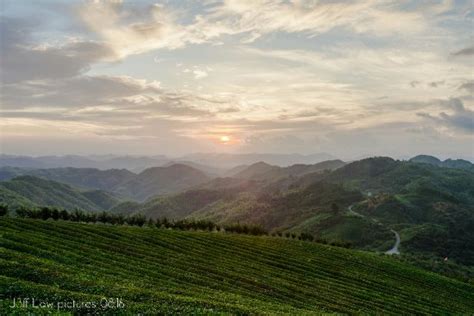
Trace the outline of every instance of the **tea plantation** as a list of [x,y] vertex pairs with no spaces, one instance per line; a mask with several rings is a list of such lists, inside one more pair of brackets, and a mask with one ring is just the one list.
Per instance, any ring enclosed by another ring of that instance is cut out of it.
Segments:
[[[162,229],[11,218],[0,218],[0,315],[22,315],[28,312],[39,314],[53,313],[130,314],[266,314],[309,315],[327,312],[340,313],[427,314],[474,314],[474,286],[417,269],[386,256],[324,245],[310,242],[263,236],[259,237],[226,233],[194,232]],[[20,305],[27,297],[29,304]],[[10,306],[16,297],[16,307]],[[109,305],[103,298],[111,299]]]

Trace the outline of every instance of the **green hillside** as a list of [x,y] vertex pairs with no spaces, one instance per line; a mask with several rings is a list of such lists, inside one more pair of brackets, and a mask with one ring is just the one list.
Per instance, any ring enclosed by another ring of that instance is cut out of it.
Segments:
[[[276,238],[204,232],[188,232],[151,228],[83,224],[10,218],[0,218],[0,307],[8,314],[15,312],[24,314],[26,310],[8,308],[12,297],[33,297],[55,303],[59,301],[100,302],[101,298],[120,298],[126,306],[102,311],[113,315],[133,313],[164,314],[201,314],[206,313],[311,315],[323,312],[403,314],[470,314],[474,312],[474,286],[417,269],[388,257],[313,243]],[[91,311],[84,307],[81,312]]]
[[8,205],[11,209],[15,209],[22,206],[27,207],[33,207],[37,206],[35,203],[14,191],[7,188],[0,183],[0,204]]
[[429,254],[443,258],[447,257],[457,262],[470,266],[474,266],[474,197],[474,173],[466,170],[440,167],[429,164],[397,161],[387,158],[372,158],[359,161],[341,168],[328,175],[326,181],[341,183],[346,187],[355,188],[370,194],[365,200],[355,205],[354,209],[358,212],[398,231],[401,237],[401,249],[412,253]]
[[439,159],[435,157],[427,155],[419,155],[410,159],[411,162],[423,163],[428,164],[435,165],[441,167],[449,168],[462,169],[473,171],[474,171],[474,164],[473,164],[469,161],[461,159],[449,159],[442,161]]
[[243,169],[234,174],[228,174],[231,176],[237,178],[244,179],[265,181],[270,182],[289,177],[301,177],[307,174],[320,172],[328,170],[334,170],[346,165],[342,160],[330,160],[311,165],[297,164],[291,166],[285,167],[272,166],[264,162],[258,162]]
[[[207,184],[207,188],[192,190],[173,195],[154,198],[139,206],[131,205],[136,214],[141,214],[153,218],[161,218],[178,219],[187,218],[201,220],[210,220],[219,224],[226,224],[239,223],[254,225],[260,225],[269,231],[274,232],[309,233],[315,236],[333,241],[342,241],[351,242],[354,246],[365,249],[387,250],[393,242],[393,235],[388,228],[373,224],[370,219],[353,217],[345,211],[348,206],[365,198],[359,191],[345,189],[342,185],[324,182],[317,182],[304,188],[281,193],[280,190],[267,187],[257,187],[253,184],[215,179],[212,183],[218,182],[220,187]],[[127,215],[125,204],[113,209]]]
[[204,172],[189,166],[182,164],[175,164],[165,167],[155,167],[144,170],[134,178],[115,187],[113,191],[124,196],[131,197],[137,200],[143,201],[155,195],[169,194],[179,192],[192,187],[206,182],[210,179]]
[[10,180],[0,182],[0,203],[7,204],[13,209],[20,206],[50,206],[68,209],[72,210],[77,208],[94,211],[106,210],[120,202],[118,198],[106,192],[98,190],[83,192],[66,184],[31,176],[21,176]]
[[70,167],[62,168],[36,169],[3,167],[0,170],[0,180],[8,180],[17,176],[23,175],[27,175],[55,181],[71,185],[72,186],[87,189],[94,189],[111,191],[116,186],[132,179],[137,175],[125,169],[116,169],[102,170],[91,168],[74,168]]
[[124,169],[116,169],[102,170],[91,168],[67,168],[35,169],[4,167],[0,168],[0,180],[9,180],[18,176],[32,176],[38,178],[46,179],[62,183],[85,190],[98,190],[107,191],[131,199],[143,201],[150,197],[161,194],[165,194],[176,193],[186,189],[192,188],[193,186],[207,182],[210,178],[202,171],[184,164],[174,164],[164,167],[153,167],[136,174]]
[[[195,190],[154,198],[139,206],[134,204],[135,212],[154,218],[165,217],[176,219],[186,218],[210,220],[220,224],[240,223],[261,225],[271,232],[309,233],[317,237],[333,241],[350,242],[355,248],[384,251],[392,247],[395,240],[391,228],[399,232],[402,240],[400,248],[403,253],[431,255],[438,259],[448,257],[459,264],[474,265],[474,234],[472,228],[474,224],[474,173],[466,170],[445,168],[422,163],[399,161],[386,157],[375,157],[354,162],[330,171],[309,173],[299,177],[279,178],[274,171],[289,170],[296,171],[306,167],[298,165],[286,168],[273,167],[260,162],[240,172],[254,179],[245,182],[241,179],[227,178],[215,179]],[[279,179],[269,183],[256,175],[272,175],[268,178]],[[350,204],[357,213],[347,211]]]

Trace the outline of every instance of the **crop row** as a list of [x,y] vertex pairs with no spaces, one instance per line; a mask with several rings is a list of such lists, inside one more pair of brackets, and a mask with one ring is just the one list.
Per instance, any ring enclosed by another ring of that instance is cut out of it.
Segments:
[[347,313],[364,312],[439,314],[455,311],[467,313],[474,310],[474,290],[470,285],[421,271],[382,256],[307,242],[260,236],[232,235],[207,232],[187,232],[171,230],[44,221],[5,218],[0,220],[0,275],[22,286],[21,290],[13,292],[0,286],[0,293],[7,296],[23,294],[24,288],[47,287],[47,294],[59,290],[72,295],[122,297],[131,309],[146,311],[160,311],[167,313],[174,304],[188,310],[239,313],[289,313],[294,314],[327,311]]

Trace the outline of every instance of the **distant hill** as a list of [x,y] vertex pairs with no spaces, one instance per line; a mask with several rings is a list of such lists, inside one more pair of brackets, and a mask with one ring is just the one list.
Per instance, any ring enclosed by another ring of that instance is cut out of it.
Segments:
[[118,169],[102,170],[91,168],[69,168],[31,169],[6,167],[0,168],[0,180],[7,180],[20,175],[28,175],[51,180],[67,184],[84,189],[93,190],[102,190],[112,192],[121,195],[122,197],[142,201],[154,195],[174,193],[194,186],[205,182],[210,179],[205,173],[192,167],[181,164],[175,164],[165,167],[156,167],[147,169],[138,174],[133,173],[125,169]]
[[[0,308],[6,314],[18,314],[18,308],[11,308],[12,297],[48,297],[58,301],[97,302],[103,297],[112,298],[118,297],[123,304],[119,309],[102,309],[72,308],[61,312],[88,314],[98,313],[132,315],[281,315],[363,314],[402,315],[414,314],[431,315],[470,315],[474,309],[474,286],[416,268],[387,256],[291,239],[264,236],[260,237],[214,232],[196,232],[134,227],[84,224],[60,221],[46,221],[11,218],[0,218],[0,243],[3,247],[0,274],[0,286],[2,297]],[[46,306],[41,313],[57,313],[56,306],[50,308]],[[23,309],[21,313],[38,313],[37,308]]]
[[98,206],[98,209],[103,210],[108,210],[119,204],[121,201],[117,196],[113,195],[108,192],[100,190],[93,190],[89,191],[85,191],[81,194],[96,205]]
[[240,170],[233,175],[229,175],[236,178],[241,178],[254,180],[275,181],[288,177],[301,177],[307,174],[324,171],[325,170],[334,170],[345,165],[344,161],[338,160],[330,160],[311,165],[297,164],[286,167],[273,166],[263,162],[259,162]]
[[0,182],[0,203],[4,203],[13,207],[24,206],[52,206],[72,210],[77,208],[86,210],[95,211],[106,210],[120,202],[119,199],[104,191],[88,191],[82,192],[66,184],[60,183],[31,176],[22,176],[9,180]]
[[233,175],[231,175],[231,177],[247,179],[253,179],[258,178],[264,174],[268,173],[273,171],[276,172],[281,169],[280,167],[271,165],[262,161],[251,165]]
[[113,191],[124,196],[131,197],[138,200],[145,200],[153,196],[173,193],[178,192],[205,182],[209,181],[210,179],[205,173],[192,167],[182,164],[176,164],[166,167],[157,167],[146,169],[135,177],[113,188]]
[[180,193],[158,196],[150,199],[143,203],[135,203],[125,202],[116,206],[112,211],[123,214],[138,213],[142,214],[152,218],[161,218],[166,217],[170,219],[181,219],[201,209],[219,201],[230,201],[237,197],[241,192],[253,192],[260,189],[260,183],[250,180],[231,178],[217,178],[209,181],[194,188]]
[[196,190],[189,190],[185,192],[165,197],[158,197],[145,202],[136,212],[152,218],[158,218],[181,219],[204,207],[208,206],[231,195],[230,193],[220,190],[211,190],[200,189]]
[[124,201],[110,208],[109,210],[111,213],[120,214],[126,216],[134,213],[139,209],[141,208],[141,204],[139,202],[133,201]]
[[196,153],[184,156],[177,160],[191,161],[206,165],[224,169],[233,168],[240,165],[250,165],[262,161],[272,165],[280,166],[284,167],[296,164],[313,164],[329,160],[335,159],[335,157],[326,153],[321,153],[309,155],[293,154],[273,154],[257,153],[241,154],[219,153]]
[[11,167],[7,166],[9,167],[0,167],[0,181],[8,180],[14,178],[18,176],[24,175],[31,171],[31,170],[32,169],[15,167]]
[[226,173],[226,170],[224,169],[213,167],[191,161],[185,161],[173,160],[161,166],[162,167],[167,167],[171,166],[175,164],[179,164],[186,165],[203,172],[210,177],[217,177],[222,175]]
[[443,161],[433,156],[425,155],[419,155],[410,159],[411,162],[431,164],[436,166],[448,168],[463,169],[467,170],[474,171],[474,164],[469,161],[461,159],[447,159]]
[[31,175],[52,180],[69,184],[77,187],[93,189],[113,191],[115,187],[123,183],[131,180],[135,178],[137,175],[125,169],[116,169],[102,170],[91,168],[67,168],[40,169],[27,171],[25,174]]
[[222,175],[224,177],[231,177],[235,175],[249,167],[249,165],[245,165],[239,165],[226,170]]
[[127,169],[136,172],[140,172],[147,168],[162,165],[170,161],[164,156],[147,157],[131,156],[79,156],[75,155],[57,156],[43,156],[37,157],[6,155],[0,155],[0,167],[11,167],[40,169],[51,168],[64,168],[68,167],[79,168],[92,168],[104,170],[107,169]]
[[223,176],[222,170],[232,168],[239,165],[249,165],[260,161],[264,161],[270,164],[281,166],[287,166],[295,164],[313,164],[327,160],[336,159],[331,155],[324,153],[310,155],[290,154],[230,154],[208,153],[197,153],[178,157],[170,158],[162,155],[152,156],[129,156],[107,155],[98,155],[82,156],[76,155],[54,156],[42,156],[36,157],[0,154],[0,167],[13,167],[38,169],[71,167],[76,168],[92,168],[104,170],[109,169],[127,169],[133,172],[139,173],[148,168],[154,167],[165,166],[177,163],[189,164],[191,166],[209,173]]

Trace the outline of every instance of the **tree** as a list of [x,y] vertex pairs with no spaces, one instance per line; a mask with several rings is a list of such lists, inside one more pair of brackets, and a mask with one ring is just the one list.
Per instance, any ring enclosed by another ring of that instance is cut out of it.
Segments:
[[109,222],[109,214],[106,212],[104,211],[100,213],[97,219],[99,220],[97,221],[104,223],[104,224],[108,222]]
[[69,220],[70,218],[70,216],[68,212],[64,209],[60,211],[59,214],[59,218],[63,220]]
[[339,206],[335,203],[332,203],[331,206],[331,210],[335,215],[339,215],[340,211],[340,210]]
[[7,216],[9,212],[8,206],[4,204],[0,204],[0,216]]
[[42,207],[40,211],[41,215],[41,219],[46,220],[52,217],[52,212],[50,208],[46,207]]
[[57,221],[60,217],[60,213],[58,209],[54,208],[51,212],[51,216],[53,219],[53,220]]
[[22,206],[21,205],[18,209],[17,207],[16,213],[18,217],[24,218],[28,217],[28,209],[26,207]]
[[301,236],[301,240],[313,241],[314,239],[313,235],[309,234],[310,233],[303,232],[302,234],[301,232],[300,238]]
[[146,218],[145,216],[140,214],[136,216],[136,225],[141,227],[142,226],[146,223]]
[[164,217],[161,222],[161,223],[165,228],[169,228],[171,225],[169,221],[166,217]]
[[147,223],[148,227],[152,227],[155,226],[155,223],[153,219],[151,218],[149,218]]
[[84,217],[84,213],[80,210],[79,209],[75,209],[73,213],[70,216],[70,220],[73,221],[78,222],[83,221]]
[[123,225],[125,223],[125,219],[123,215],[122,214],[118,214],[114,216],[114,224]]

